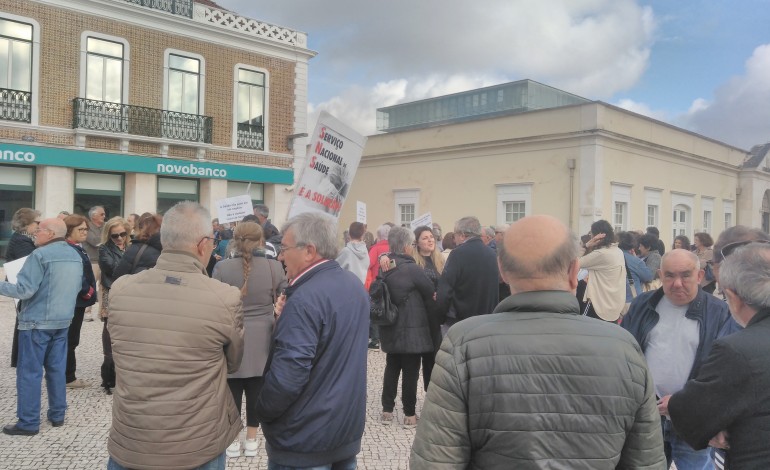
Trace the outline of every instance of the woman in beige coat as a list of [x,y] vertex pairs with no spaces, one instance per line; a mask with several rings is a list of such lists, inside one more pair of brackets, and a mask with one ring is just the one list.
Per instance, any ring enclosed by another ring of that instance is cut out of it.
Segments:
[[612,227],[606,220],[600,220],[593,223],[591,227],[591,239],[586,244],[586,254],[579,259],[580,267],[588,270],[588,277],[584,300],[586,304],[584,315],[610,322],[614,322],[618,320],[625,305],[627,277],[623,253],[618,247]]
[[[240,368],[235,373],[228,375],[228,383],[239,412],[242,408],[242,396],[246,393],[247,433],[243,447],[245,456],[256,456],[259,447],[256,439],[258,423],[256,415],[256,401],[263,383],[263,373],[269,352],[274,323],[273,306],[275,301],[287,284],[284,272],[280,262],[265,257],[263,233],[259,224],[252,222],[243,222],[236,227],[228,249],[236,257],[220,261],[215,266],[212,277],[230,285],[241,288],[243,307],[244,337],[244,353]],[[226,450],[227,457],[239,457],[241,450],[241,440],[237,438]]]

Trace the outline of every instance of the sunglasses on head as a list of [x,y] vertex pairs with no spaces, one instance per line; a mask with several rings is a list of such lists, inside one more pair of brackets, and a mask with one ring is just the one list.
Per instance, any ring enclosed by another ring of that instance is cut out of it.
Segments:
[[128,235],[127,232],[120,232],[122,233],[111,234],[110,237],[111,239],[116,240],[119,238],[124,238]]
[[737,249],[743,246],[747,245],[751,243],[761,243],[765,244],[770,243],[770,240],[743,240],[745,241],[740,241],[727,244],[719,251],[723,259],[727,258],[729,256]]

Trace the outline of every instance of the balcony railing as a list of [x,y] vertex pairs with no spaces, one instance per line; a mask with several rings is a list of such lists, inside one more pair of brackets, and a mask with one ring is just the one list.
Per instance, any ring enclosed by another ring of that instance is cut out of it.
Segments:
[[212,133],[212,117],[172,111],[93,100],[82,98],[74,98],[73,103],[73,128],[85,129],[171,139],[192,142],[211,143]]
[[237,147],[242,148],[258,150],[264,150],[264,126],[254,125],[243,123],[237,123]]
[[31,92],[0,88],[0,120],[4,120],[31,123],[31,104],[32,96]]
[[160,10],[174,14],[191,18],[193,17],[193,0],[125,0],[125,1],[150,8]]

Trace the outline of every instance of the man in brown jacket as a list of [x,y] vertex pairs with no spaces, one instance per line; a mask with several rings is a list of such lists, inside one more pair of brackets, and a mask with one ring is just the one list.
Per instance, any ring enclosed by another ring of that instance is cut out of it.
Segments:
[[161,230],[162,251],[155,268],[118,279],[111,287],[108,330],[111,336],[117,381],[113,404],[113,419],[108,443],[109,469],[225,469],[225,450],[241,431],[242,423],[226,381],[227,374],[239,369],[243,351],[243,332],[240,289],[209,278],[204,270],[215,244],[208,211],[196,203],[182,201],[165,214]]

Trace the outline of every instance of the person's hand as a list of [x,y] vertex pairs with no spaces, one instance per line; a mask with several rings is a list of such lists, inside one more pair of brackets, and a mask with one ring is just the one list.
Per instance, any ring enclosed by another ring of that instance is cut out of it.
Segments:
[[382,255],[379,259],[380,268],[381,268],[383,272],[387,272],[391,268],[390,263],[390,258],[386,255]]
[[274,305],[274,316],[277,321],[279,318],[285,305],[286,301],[286,295],[282,293],[276,300],[275,304]]
[[601,233],[594,236],[585,244],[586,248],[590,249],[595,247],[599,242],[600,241],[605,238],[606,234],[602,233]]
[[711,447],[723,449],[728,449],[730,448],[728,440],[728,434],[725,430],[721,431],[709,441],[709,446]]
[[659,400],[657,406],[660,415],[663,416],[669,416],[668,407],[668,403],[671,396],[672,395],[666,395]]
[[215,253],[214,257],[216,261],[220,261],[222,258],[220,255],[216,254]]

